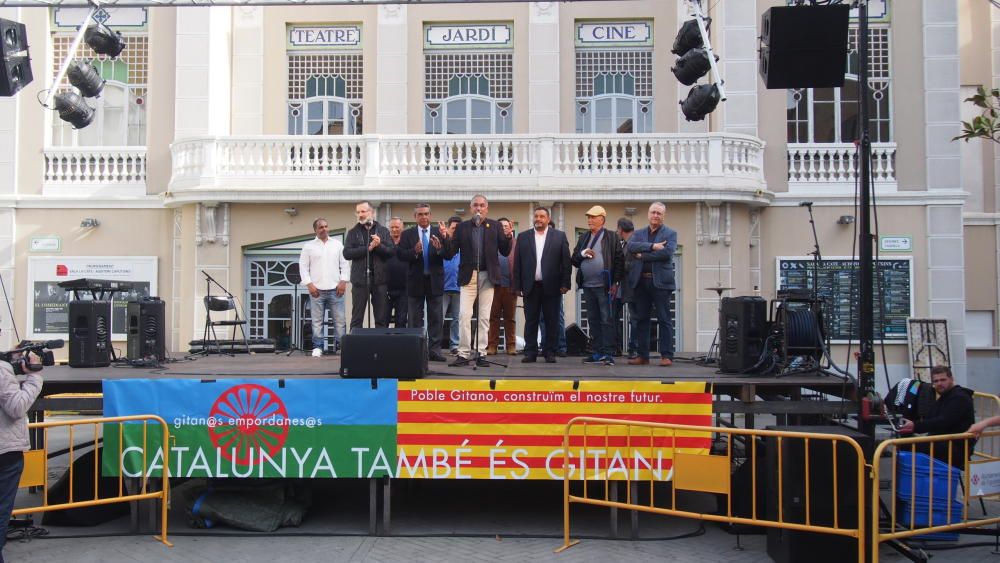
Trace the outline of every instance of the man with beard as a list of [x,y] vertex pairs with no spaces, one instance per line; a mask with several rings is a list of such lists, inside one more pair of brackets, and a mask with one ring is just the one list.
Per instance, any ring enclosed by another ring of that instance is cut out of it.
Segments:
[[352,286],[352,316],[350,325],[352,329],[363,326],[365,313],[370,299],[375,327],[388,327],[388,307],[385,262],[396,253],[389,231],[374,220],[374,211],[369,201],[361,201],[356,206],[357,225],[347,232],[344,255],[347,259],[352,261],[350,278]]
[[571,266],[568,242],[565,233],[549,226],[550,214],[546,207],[536,207],[533,214],[533,230],[522,232],[517,238],[514,260],[514,270],[512,286],[516,294],[523,296],[525,321],[524,334],[525,343],[523,363],[537,362],[539,317],[542,313],[547,318],[544,355],[546,363],[555,363],[558,338],[558,323],[551,320],[558,319],[559,307],[562,297],[570,288]]

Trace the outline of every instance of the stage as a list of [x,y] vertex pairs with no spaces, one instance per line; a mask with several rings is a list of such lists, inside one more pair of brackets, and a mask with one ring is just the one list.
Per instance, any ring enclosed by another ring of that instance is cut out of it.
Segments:
[[[497,355],[487,358],[502,365],[482,367],[450,367],[444,362],[430,362],[427,379],[484,380],[617,381],[704,382],[714,396],[713,411],[716,415],[746,414],[746,427],[753,427],[754,414],[795,415],[845,415],[857,413],[854,385],[840,378],[816,372],[800,372],[787,376],[723,374],[716,367],[700,365],[684,357],[694,357],[696,353],[678,354],[672,367],[660,367],[655,356],[649,366],[631,366],[624,357],[616,358],[616,366],[583,365],[581,357],[558,358],[557,363],[521,363],[522,356]],[[42,373],[44,379],[43,394],[34,407],[33,411],[58,410],[102,411],[101,397],[51,397],[58,394],[101,393],[104,380],[141,379],[185,379],[212,380],[232,378],[307,379],[340,379],[340,356],[335,355],[313,358],[305,352],[269,353],[197,356],[193,358],[175,355],[158,367],[133,367],[126,364],[116,364],[100,368],[74,368],[64,365],[46,367]]]

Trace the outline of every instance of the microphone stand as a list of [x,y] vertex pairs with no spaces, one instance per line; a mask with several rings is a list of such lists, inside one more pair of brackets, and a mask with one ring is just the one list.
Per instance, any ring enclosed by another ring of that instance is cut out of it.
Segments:
[[371,231],[374,226],[373,222],[370,220],[364,224],[367,235],[365,272],[366,280],[366,305],[368,321],[368,327],[374,327],[372,319],[373,316],[372,309],[374,305],[372,298],[374,289],[373,287],[374,277],[371,268],[371,255],[372,251],[371,247],[372,235]]
[[[507,367],[507,365],[486,359],[485,355],[479,353],[478,346],[480,336],[479,325],[480,325],[479,318],[481,309],[480,296],[481,278],[482,270],[478,270],[485,244],[485,226],[480,231],[481,238],[478,245],[475,245],[476,251],[475,261],[476,275],[476,299],[474,300],[476,319],[473,329],[472,353],[470,358],[474,372],[478,370],[478,363],[481,360],[487,364],[502,367]],[[480,227],[486,218],[479,217],[478,222]],[[486,271],[488,277],[488,267]]]

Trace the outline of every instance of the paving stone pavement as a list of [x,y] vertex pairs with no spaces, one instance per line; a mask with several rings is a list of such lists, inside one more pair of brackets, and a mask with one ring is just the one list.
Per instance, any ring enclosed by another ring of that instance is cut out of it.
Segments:
[[[3,554],[8,562],[55,563],[126,563],[151,561],[205,563],[246,562],[290,563],[325,562],[501,562],[505,561],[560,562],[578,562],[639,561],[744,563],[768,561],[765,536],[740,536],[742,549],[737,549],[736,538],[709,524],[701,536],[668,541],[586,540],[560,554],[552,553],[562,542],[556,538],[377,537],[364,536],[311,537],[222,537],[183,535],[172,536],[174,547],[169,548],[147,536],[126,536],[38,539],[9,543]],[[1000,560],[987,546],[959,550],[934,552],[934,563]],[[893,563],[908,561],[892,552],[883,549],[881,561]]]

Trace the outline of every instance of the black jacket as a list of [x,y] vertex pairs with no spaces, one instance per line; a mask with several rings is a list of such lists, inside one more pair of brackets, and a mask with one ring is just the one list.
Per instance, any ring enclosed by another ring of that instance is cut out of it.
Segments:
[[[541,260],[542,280],[542,290],[544,295],[559,295],[562,288],[569,288],[572,269],[567,238],[564,232],[548,227]],[[535,233],[534,228],[518,234],[514,262],[514,272],[512,280],[512,287],[515,292],[523,292],[526,296],[534,289],[536,262]]]
[[[624,263],[625,257],[620,239],[616,233],[605,228],[600,242],[604,265],[604,269],[611,273],[610,283],[613,285],[620,282],[624,275]],[[583,288],[583,276],[580,267],[583,262],[588,259],[583,256],[582,251],[588,248],[593,234],[589,231],[580,236],[571,257],[572,265],[577,267],[576,282],[578,288]],[[606,290],[610,289],[606,279],[605,286]]]
[[[472,238],[474,230],[474,219],[469,219],[459,224],[453,236],[446,241],[449,256],[453,256],[460,251],[461,255],[458,274],[458,286],[464,286],[470,283],[475,267],[476,254]],[[500,284],[500,271],[497,253],[508,256],[513,242],[504,235],[502,226],[499,222],[486,218],[483,220],[484,236],[483,255],[489,279],[495,285]]]
[[[368,285],[365,272],[367,249],[370,239],[369,230],[360,224],[356,224],[353,228],[348,231],[345,237],[344,257],[352,262],[350,280],[353,285]],[[370,233],[379,236],[381,241],[379,246],[372,251],[370,259],[374,269],[374,284],[379,285],[387,283],[386,264],[388,258],[395,255],[395,248],[388,229],[374,221]]]
[[933,404],[925,417],[914,423],[914,432],[932,435],[957,434],[966,432],[975,421],[973,397],[973,391],[955,384],[951,389],[940,396]]
[[430,242],[431,235],[441,238],[437,226],[431,224],[429,228],[428,242],[423,251],[429,255],[430,288],[425,288],[425,283],[423,253],[417,255],[413,249],[420,240],[418,225],[405,230],[401,235],[396,251],[399,260],[408,264],[407,279],[407,294],[412,297],[419,297],[428,295],[435,296],[444,295],[444,261],[451,258],[448,247],[442,240],[442,247],[439,251]]

